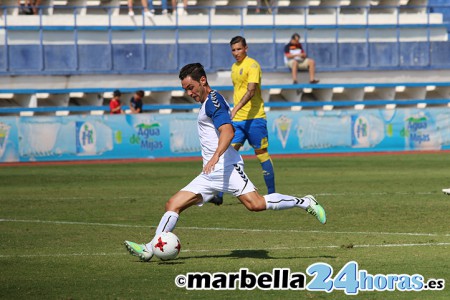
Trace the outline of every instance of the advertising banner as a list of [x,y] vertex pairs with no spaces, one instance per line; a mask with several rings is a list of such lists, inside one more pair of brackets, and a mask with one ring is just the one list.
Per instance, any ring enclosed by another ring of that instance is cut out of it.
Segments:
[[[161,114],[144,113],[133,115],[104,115],[100,116],[86,115],[18,117],[0,117],[0,162],[59,161],[68,160],[155,158],[200,156],[200,148],[196,125],[197,113],[183,113]],[[404,108],[391,110],[383,109],[316,111],[271,111],[267,113],[269,137],[269,150],[271,154],[286,154],[389,151],[431,150],[450,149],[450,109],[446,108]],[[242,150],[242,154],[254,153],[247,143]]]

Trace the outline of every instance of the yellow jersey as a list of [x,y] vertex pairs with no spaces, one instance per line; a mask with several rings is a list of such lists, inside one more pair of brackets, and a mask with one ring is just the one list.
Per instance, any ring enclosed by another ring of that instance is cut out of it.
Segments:
[[233,63],[231,70],[231,77],[234,88],[233,101],[235,106],[240,101],[247,91],[248,83],[256,83],[257,85],[254,96],[238,111],[232,121],[240,121],[259,118],[266,118],[263,100],[261,94],[261,81],[262,73],[261,68],[258,62],[250,57],[246,56],[243,61]]

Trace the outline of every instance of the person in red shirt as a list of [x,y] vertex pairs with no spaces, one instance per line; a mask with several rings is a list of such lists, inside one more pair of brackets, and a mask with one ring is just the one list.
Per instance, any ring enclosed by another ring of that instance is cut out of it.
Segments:
[[300,42],[299,43],[300,37],[299,33],[294,33],[291,38],[290,42],[285,45],[284,51],[284,55],[285,64],[291,69],[292,75],[293,84],[298,84],[297,75],[298,70],[309,70],[309,83],[314,84],[320,82],[315,77],[315,61],[311,58],[307,57],[306,53],[303,48]]
[[109,107],[110,105],[110,113],[113,114],[120,114],[124,113],[121,106],[121,100],[120,102],[121,93],[119,90],[115,90],[113,93],[113,97],[110,102]]

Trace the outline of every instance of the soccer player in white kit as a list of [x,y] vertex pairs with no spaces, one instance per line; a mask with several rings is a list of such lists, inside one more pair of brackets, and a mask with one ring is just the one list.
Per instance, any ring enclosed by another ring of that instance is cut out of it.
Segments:
[[[244,162],[239,153],[230,145],[234,135],[234,129],[230,116],[230,108],[223,96],[209,86],[204,68],[199,62],[183,66],[179,74],[182,86],[188,95],[201,104],[198,116],[198,132],[202,151],[203,165],[202,172],[187,185],[170,198],[165,206],[166,210],[156,230],[156,235],[166,231],[173,232],[181,212],[193,205],[202,205],[210,200],[219,192],[230,193],[237,197],[249,211],[277,210],[299,207],[317,218],[322,224],[326,224],[326,213],[322,206],[310,195],[299,198],[292,196],[274,193],[263,196],[259,194],[253,184],[244,172]],[[153,254],[151,245],[152,241],[146,244],[140,244],[125,240],[124,244],[129,252],[144,261],[150,260]]]

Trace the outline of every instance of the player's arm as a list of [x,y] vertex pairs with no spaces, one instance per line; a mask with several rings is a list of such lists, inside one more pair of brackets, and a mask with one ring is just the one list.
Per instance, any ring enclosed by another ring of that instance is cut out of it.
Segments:
[[257,85],[257,83],[249,82],[247,86],[247,90],[246,92],[240,101],[236,104],[232,110],[231,115],[231,119],[233,119],[237,112],[244,106],[248,103],[255,94]]
[[208,162],[203,169],[203,173],[207,174],[211,173],[214,169],[215,164],[217,163],[220,157],[228,148],[234,136],[234,126],[228,123],[221,125],[218,129],[219,133],[219,137],[218,146],[214,154],[210,160]]

